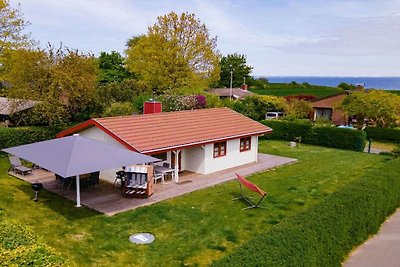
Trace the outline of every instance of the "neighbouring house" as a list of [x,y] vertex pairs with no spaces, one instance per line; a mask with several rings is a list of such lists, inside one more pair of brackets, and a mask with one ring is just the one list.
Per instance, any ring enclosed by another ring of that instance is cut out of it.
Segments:
[[[63,137],[77,133],[83,136],[156,157],[169,164],[175,171],[175,181],[178,181],[178,171],[188,171],[202,174],[206,174],[257,161],[258,147],[258,137],[273,130],[228,108],[213,108],[211,109],[204,109],[125,116],[101,118],[94,118],[59,133],[56,137]],[[101,174],[115,177],[115,172]]]
[[39,102],[39,101],[30,100],[18,99],[12,98],[0,97],[0,121],[5,121],[9,120],[10,116],[16,113],[19,113],[30,109],[36,106]]
[[334,95],[321,98],[315,101],[311,102],[311,105],[313,109],[312,113],[310,115],[310,119],[314,121],[320,118],[326,118],[332,121],[333,124],[338,125],[347,125],[349,121],[348,117],[344,111],[340,109],[339,105],[340,105],[349,93],[350,92],[341,92],[341,93]]
[[222,99],[231,97],[234,99],[242,99],[248,96],[255,94],[247,90],[247,86],[243,86],[240,88],[232,88],[232,90],[229,88],[214,88],[207,91],[218,96]]

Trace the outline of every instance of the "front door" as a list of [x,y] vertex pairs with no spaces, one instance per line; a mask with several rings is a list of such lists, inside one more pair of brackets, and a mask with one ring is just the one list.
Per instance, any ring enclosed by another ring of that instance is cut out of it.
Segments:
[[[173,150],[171,153],[171,168],[175,168],[175,154]],[[180,150],[178,153],[178,171],[181,171],[181,154],[182,154]]]

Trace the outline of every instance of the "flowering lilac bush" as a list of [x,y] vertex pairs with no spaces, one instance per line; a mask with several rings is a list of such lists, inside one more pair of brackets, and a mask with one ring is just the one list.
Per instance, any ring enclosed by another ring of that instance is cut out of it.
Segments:
[[206,105],[206,100],[204,96],[200,95],[189,95],[185,96],[177,95],[167,95],[167,94],[163,96],[163,101],[164,111],[169,111],[190,110],[204,108]]

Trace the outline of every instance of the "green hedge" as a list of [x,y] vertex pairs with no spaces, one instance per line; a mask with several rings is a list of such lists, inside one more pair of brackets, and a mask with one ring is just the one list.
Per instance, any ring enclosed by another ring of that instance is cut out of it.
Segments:
[[11,128],[4,127],[0,127],[0,150],[6,148],[26,144],[35,142],[42,141],[54,138],[56,134],[62,130],[62,128],[50,127],[9,127]]
[[400,129],[385,128],[373,127],[367,127],[365,129],[368,138],[372,138],[373,140],[382,141],[387,141],[396,142],[400,143]]
[[8,220],[0,217],[0,264],[3,266],[67,266],[71,264],[59,255],[51,248],[46,245],[38,243],[37,239],[32,233],[32,231],[15,220]]
[[297,137],[301,137],[301,142],[303,143],[321,146],[359,151],[363,151],[366,143],[366,136],[365,132],[356,130],[333,127],[312,126],[311,123],[297,122],[292,122],[273,120],[264,120],[262,123],[272,128],[273,130],[271,134],[264,135],[266,139],[275,139],[291,141]]
[[274,139],[292,141],[296,137],[301,136],[303,139],[310,134],[312,127],[311,121],[307,123],[305,122],[294,122],[274,120],[265,120],[261,122],[274,130],[271,132],[273,133],[265,135],[265,138],[270,139]]
[[373,169],[364,176],[332,194],[319,204],[296,216],[285,219],[269,231],[260,234],[229,255],[213,263],[213,267],[230,266],[339,266],[351,250],[366,240],[372,234],[377,232],[382,222],[400,206],[400,158],[386,161],[378,168]]

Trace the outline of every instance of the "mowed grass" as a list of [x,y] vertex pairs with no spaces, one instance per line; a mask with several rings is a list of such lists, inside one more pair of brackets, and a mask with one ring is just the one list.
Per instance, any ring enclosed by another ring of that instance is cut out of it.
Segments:
[[320,98],[336,94],[344,91],[341,88],[323,86],[313,85],[294,84],[274,83],[270,83],[266,89],[251,89],[252,92],[262,95],[284,96],[299,95],[313,95],[318,98]]
[[[0,207],[2,216],[17,219],[29,226],[36,232],[41,240],[79,266],[207,266],[214,260],[232,251],[259,233],[269,230],[285,217],[294,215],[320,202],[323,198],[361,176],[372,168],[378,168],[386,160],[385,156],[376,155],[304,145],[294,148],[287,147],[287,142],[260,140],[260,152],[296,158],[299,162],[247,177],[269,193],[263,204],[267,209],[240,210],[247,205],[241,201],[232,201],[239,193],[239,187],[236,181],[229,182],[210,188],[110,217],[98,213],[84,207],[76,208],[72,202],[46,191],[40,193],[40,201],[35,203],[30,199],[33,195],[30,185],[6,174],[8,163],[5,158],[0,159]],[[128,236],[138,232],[149,232],[155,235],[156,241],[149,245],[135,245],[128,242]]]

